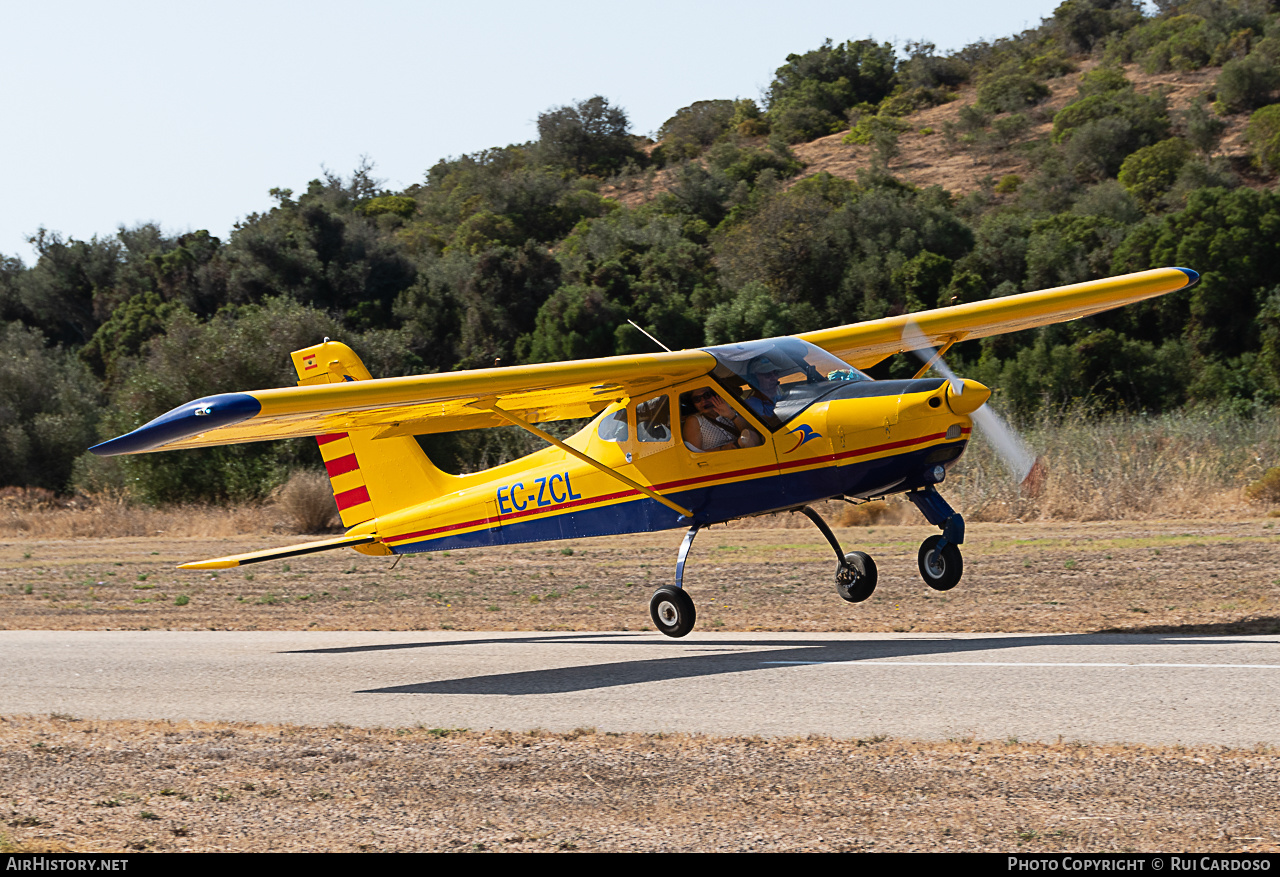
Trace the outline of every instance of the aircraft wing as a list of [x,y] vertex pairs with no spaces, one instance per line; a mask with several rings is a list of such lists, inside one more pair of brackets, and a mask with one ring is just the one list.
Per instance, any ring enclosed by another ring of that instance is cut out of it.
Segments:
[[802,334],[798,336],[859,368],[866,368],[898,353],[1068,321],[1192,286],[1200,279],[1196,272],[1186,268],[1163,268],[1066,286],[897,316]]
[[90,448],[103,456],[329,434],[367,428],[381,428],[378,437],[424,434],[508,425],[507,421],[488,409],[493,404],[532,423],[592,416],[614,401],[706,375],[715,367],[715,359],[705,351],[694,350],[379,379],[290,387],[210,396],[182,405],[131,432]]
[[[103,456],[338,433],[356,429],[378,428],[378,437],[425,434],[507,425],[508,421],[491,410],[494,405],[531,423],[593,416],[612,402],[710,374],[716,363],[710,352],[692,350],[403,377],[316,384],[210,396],[182,405],[131,432],[90,449]],[[868,367],[896,353],[1070,320],[1191,286],[1199,276],[1189,269],[1168,268],[822,330],[798,336],[858,367]]]

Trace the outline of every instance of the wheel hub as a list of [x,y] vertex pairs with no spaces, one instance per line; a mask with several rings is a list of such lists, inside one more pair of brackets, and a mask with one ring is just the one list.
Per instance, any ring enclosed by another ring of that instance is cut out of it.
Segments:
[[674,626],[678,620],[678,610],[670,601],[664,601],[659,604],[657,611],[660,619],[665,625]]
[[939,551],[933,551],[927,556],[926,563],[929,573],[936,578],[942,577],[946,571],[946,564]]

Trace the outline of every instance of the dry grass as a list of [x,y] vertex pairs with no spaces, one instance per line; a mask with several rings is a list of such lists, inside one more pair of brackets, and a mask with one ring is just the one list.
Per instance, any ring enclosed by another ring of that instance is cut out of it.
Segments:
[[205,505],[156,508],[133,503],[121,495],[108,493],[64,499],[56,499],[47,491],[8,488],[0,496],[0,538],[60,539],[73,538],[103,539],[156,536],[221,538],[253,534],[295,532],[279,508],[270,503],[229,508]]
[[325,473],[309,470],[294,472],[286,484],[281,487],[276,497],[276,504],[296,531],[303,533],[320,533],[329,530],[339,517],[330,480]]
[[143,851],[1012,851],[1025,852],[1128,851],[1280,852],[1275,783],[1280,757],[1271,748],[1161,747],[961,740],[922,743],[887,739],[704,737],[683,735],[478,731],[431,728],[365,729],[170,722],[104,722],[53,716],[0,718],[0,758],[6,766],[0,804],[7,815],[8,850]]
[[[1098,420],[1081,411],[1023,429],[1029,448],[1044,457],[1048,468],[1039,496],[1024,495],[989,446],[978,436],[944,487],[952,505],[974,521],[1056,520],[1063,521],[1143,520],[1158,518],[1201,518],[1212,515],[1249,514],[1250,501],[1245,489],[1280,459],[1280,418],[1269,412],[1252,418],[1220,410],[1199,410],[1154,416],[1118,415]],[[1260,493],[1251,507],[1255,515],[1275,503]]]

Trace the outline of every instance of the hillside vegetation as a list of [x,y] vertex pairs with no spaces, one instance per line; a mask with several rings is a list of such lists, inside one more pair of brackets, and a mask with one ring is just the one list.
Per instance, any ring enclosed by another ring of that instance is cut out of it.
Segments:
[[[310,442],[270,443],[104,462],[83,450],[201,394],[293,384],[288,352],[329,336],[351,344],[379,376],[649,351],[653,344],[626,324],[631,318],[673,349],[784,334],[1168,265],[1194,267],[1204,278],[1196,289],[1090,319],[956,347],[956,370],[1000,388],[998,403],[1020,419],[1086,404],[1093,412],[1163,413],[1189,406],[1226,407],[1236,417],[1274,417],[1280,386],[1280,18],[1274,3],[1234,0],[1161,1],[1149,16],[1135,0],[1067,0],[1035,30],[939,55],[932,45],[833,41],[784,59],[762,99],[708,99],[677,110],[651,140],[632,133],[624,110],[600,95],[540,115],[537,140],[439,161],[403,192],[384,189],[367,162],[347,177],[326,174],[300,193],[273,189],[276,207],[243,220],[224,241],[203,230],[171,237],[149,224],[82,241],[38,229],[35,265],[0,256],[0,483],[63,491],[116,489],[147,502],[257,498],[319,459]],[[438,439],[430,452],[449,468],[477,467],[521,450],[523,440],[496,429],[470,440]],[[875,376],[904,375],[916,364],[891,360],[875,368]]]

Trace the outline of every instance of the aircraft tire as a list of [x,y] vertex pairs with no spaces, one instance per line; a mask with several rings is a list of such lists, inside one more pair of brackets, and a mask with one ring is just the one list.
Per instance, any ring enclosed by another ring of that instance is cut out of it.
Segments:
[[947,591],[955,587],[961,579],[963,572],[962,556],[958,546],[950,542],[939,552],[936,545],[943,539],[939,534],[925,539],[919,550],[918,563],[921,576],[928,586],[937,591]]
[[678,638],[687,635],[694,627],[696,620],[696,611],[693,601],[683,589],[672,586],[665,586],[656,590],[650,600],[650,611],[651,617],[658,631],[669,637]]
[[862,552],[852,552],[845,555],[836,575],[836,586],[840,597],[847,602],[858,603],[867,600],[875,590],[878,575],[876,565],[870,556]]

